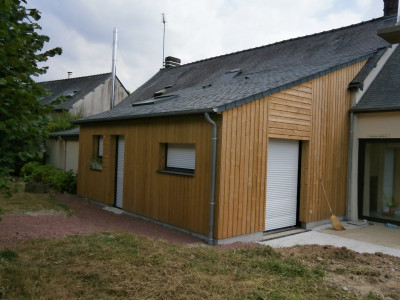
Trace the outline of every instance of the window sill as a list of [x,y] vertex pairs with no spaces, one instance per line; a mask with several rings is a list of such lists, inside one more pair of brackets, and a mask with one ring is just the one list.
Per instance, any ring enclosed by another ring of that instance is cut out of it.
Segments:
[[194,177],[195,174],[190,172],[181,171],[167,170],[157,170],[157,173],[166,174],[177,175],[181,176]]

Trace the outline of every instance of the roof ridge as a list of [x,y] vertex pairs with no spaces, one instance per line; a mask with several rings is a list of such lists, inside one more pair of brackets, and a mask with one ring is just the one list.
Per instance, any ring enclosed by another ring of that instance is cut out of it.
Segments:
[[90,75],[83,76],[70,78],[58,79],[45,81],[35,82],[39,84],[44,83],[50,82],[61,81],[72,79],[81,79],[85,78],[98,76],[111,74],[111,72],[106,72],[108,73],[103,73],[91,75]]
[[370,23],[382,20],[389,20],[397,17],[395,16],[384,16],[382,17],[376,18],[358,23],[345,26],[333,29],[323,31],[316,33],[298,37],[284,40],[265,45],[233,52],[215,56],[199,60],[171,68],[165,69],[167,68],[161,69],[161,71],[168,70],[172,70],[177,68],[184,67],[190,65],[219,58],[237,54],[264,48],[270,47],[276,45],[282,44],[293,41],[298,40],[329,33],[363,25],[367,23]]

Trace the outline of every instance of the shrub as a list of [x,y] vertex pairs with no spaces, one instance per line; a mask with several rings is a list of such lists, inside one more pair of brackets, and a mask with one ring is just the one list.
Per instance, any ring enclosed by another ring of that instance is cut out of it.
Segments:
[[52,187],[59,192],[76,193],[77,183],[77,178],[76,173],[72,170],[66,171],[66,172],[53,166],[49,165],[42,165],[36,162],[31,162],[24,165],[21,170],[21,176],[23,177],[24,181],[31,182],[35,181],[48,183]]
[[35,169],[41,165],[39,162],[33,161],[34,162],[29,162],[27,163],[21,168],[20,173],[22,177],[26,180],[30,177]]

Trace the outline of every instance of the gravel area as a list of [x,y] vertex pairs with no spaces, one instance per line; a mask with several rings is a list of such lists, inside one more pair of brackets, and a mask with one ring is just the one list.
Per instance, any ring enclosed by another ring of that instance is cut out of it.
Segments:
[[19,242],[26,240],[40,238],[56,238],[70,235],[111,231],[123,231],[155,239],[161,239],[180,244],[204,244],[204,241],[189,234],[125,214],[116,214],[112,212],[104,210],[102,206],[94,203],[75,195],[56,195],[57,199],[66,204],[74,211],[74,215],[69,217],[58,214],[47,213],[43,215],[39,214],[29,215],[5,215],[0,222],[0,249],[22,246]]

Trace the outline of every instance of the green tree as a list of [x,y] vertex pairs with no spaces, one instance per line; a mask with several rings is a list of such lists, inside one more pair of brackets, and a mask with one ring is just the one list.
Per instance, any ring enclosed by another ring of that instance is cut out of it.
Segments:
[[58,47],[47,51],[42,51],[45,43],[49,41],[49,37],[38,33],[41,28],[36,22],[40,19],[40,12],[35,9],[26,8],[27,0],[0,0],[0,7],[0,177],[18,172],[21,166],[28,161],[41,159],[48,119],[47,115],[51,108],[40,104],[39,99],[46,94],[46,90],[34,82],[31,77],[46,73],[48,67],[39,67],[38,63],[45,62],[50,57],[61,54],[62,50]]

